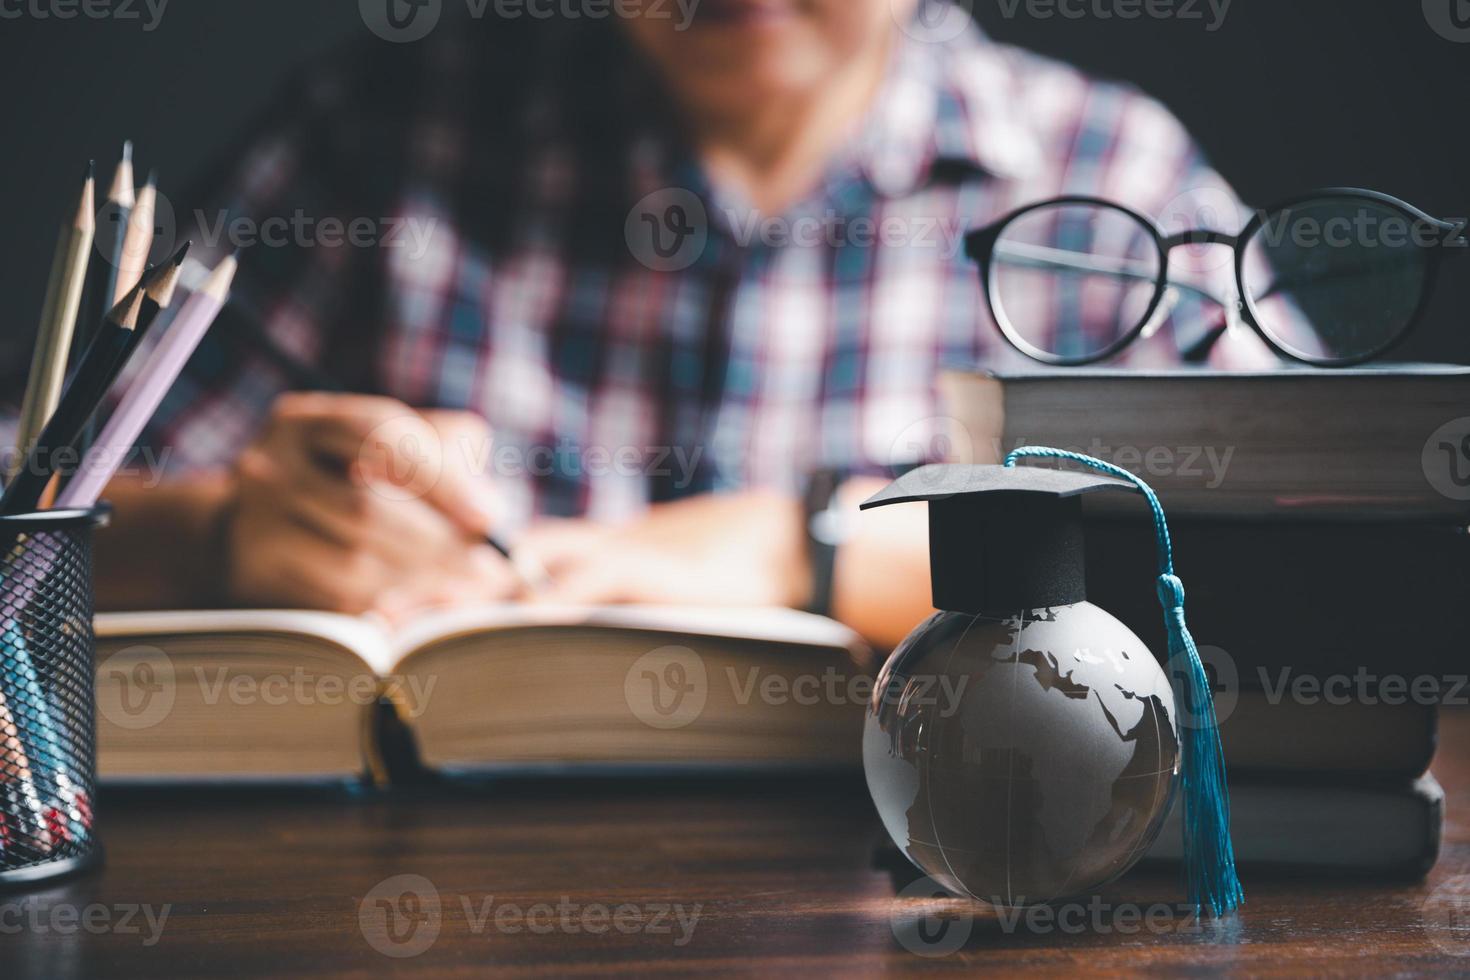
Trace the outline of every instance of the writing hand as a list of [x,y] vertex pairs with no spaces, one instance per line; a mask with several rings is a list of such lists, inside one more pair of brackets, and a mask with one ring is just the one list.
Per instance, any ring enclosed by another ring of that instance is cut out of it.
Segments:
[[518,591],[520,581],[506,562],[482,541],[494,519],[485,479],[472,471],[473,447],[488,445],[490,433],[482,418],[462,412],[418,412],[394,400],[372,396],[310,393],[279,397],[262,434],[242,455],[235,468],[233,502],[225,520],[226,593],[234,601],[251,605],[283,605],[355,613],[374,610],[396,620],[428,605],[503,600]]

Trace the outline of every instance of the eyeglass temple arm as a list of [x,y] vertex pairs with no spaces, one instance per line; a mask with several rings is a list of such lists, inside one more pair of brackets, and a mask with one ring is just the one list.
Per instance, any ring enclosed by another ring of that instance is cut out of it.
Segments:
[[[994,257],[1009,264],[1028,268],[1063,269],[1139,281],[1158,281],[1157,272],[1150,263],[1110,258],[1043,246],[1009,242],[996,242],[993,253]],[[1348,267],[1340,267],[1326,274],[1280,278],[1254,299],[1258,302],[1286,290],[1301,290],[1307,287],[1323,287],[1342,279],[1351,278],[1366,271],[1382,268],[1380,260]],[[1181,357],[1188,362],[1199,362],[1208,358],[1214,347],[1229,329],[1228,319],[1207,332],[1200,340],[1181,351]],[[1226,308],[1243,300],[1222,297],[1208,289],[1186,281],[1167,280],[1169,286],[1211,301]],[[1418,256],[1399,256],[1399,261],[1419,261]]]
[[[993,257],[1008,264],[1027,268],[1048,269],[1061,269],[1105,275],[1115,278],[1157,283],[1159,279],[1158,269],[1153,263],[1122,259],[1114,259],[1045,246],[1006,242],[997,242],[992,253]],[[1185,281],[1169,280],[1166,284],[1222,305],[1227,301],[1204,287]]]
[[[993,257],[1008,264],[1029,268],[1050,269],[1063,269],[1147,282],[1158,282],[1158,271],[1151,263],[1109,258],[1049,247],[1011,242],[997,242],[992,253]],[[1181,352],[1181,357],[1188,362],[1204,361],[1229,325],[1229,320],[1210,330],[1202,339]],[[1227,307],[1231,301],[1195,284],[1185,281],[1168,281],[1168,286],[1210,301],[1222,307]]]

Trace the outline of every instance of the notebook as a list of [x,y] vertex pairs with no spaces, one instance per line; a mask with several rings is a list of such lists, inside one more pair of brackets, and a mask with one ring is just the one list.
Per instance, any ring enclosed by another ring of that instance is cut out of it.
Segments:
[[394,633],[364,618],[300,611],[239,611],[100,614],[97,618],[98,775],[111,782],[386,779],[383,712],[406,734],[420,765],[456,777],[525,768],[644,767],[826,768],[859,766],[863,708],[876,667],[871,652],[853,632],[830,620],[786,609],[548,608],[509,605],[429,614]]
[[[1240,373],[1185,370],[1140,374],[1106,369],[1026,370],[1010,373],[948,372],[940,384],[954,426],[944,435],[959,462],[997,462],[1019,445],[1049,445],[1100,457],[1141,475],[1158,493],[1171,517],[1190,514],[1466,520],[1470,507],[1470,368],[1447,365],[1387,365],[1360,368]],[[1087,503],[1094,510],[1131,510],[1127,498],[1103,493]]]

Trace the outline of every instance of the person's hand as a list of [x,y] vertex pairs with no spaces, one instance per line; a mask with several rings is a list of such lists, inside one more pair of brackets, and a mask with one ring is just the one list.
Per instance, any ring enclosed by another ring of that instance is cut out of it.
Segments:
[[553,582],[536,593],[536,601],[564,604],[636,603],[682,605],[762,605],[799,607],[809,600],[810,584],[800,501],[769,492],[750,491],[731,495],[706,495],[652,507],[644,516],[622,525],[601,525],[585,520],[548,521],[532,528],[517,546],[545,566]]
[[519,590],[519,580],[506,562],[482,541],[494,519],[484,478],[472,472],[473,446],[486,446],[491,435],[480,417],[460,412],[417,412],[394,400],[370,396],[308,393],[281,395],[262,434],[235,465],[233,502],[225,518],[225,593],[232,602],[261,606],[283,605],[355,613],[373,610],[395,620],[425,606],[505,599]]

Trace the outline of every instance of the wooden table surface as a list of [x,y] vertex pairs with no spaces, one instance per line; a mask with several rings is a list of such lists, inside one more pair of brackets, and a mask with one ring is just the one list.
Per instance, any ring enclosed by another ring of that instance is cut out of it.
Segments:
[[[472,789],[428,790],[352,799],[342,795],[129,793],[102,798],[107,861],[102,871],[28,895],[0,895],[0,977],[424,975],[473,978],[495,973],[538,975],[787,973],[856,976],[935,970],[1128,973],[1470,974],[1470,876],[1470,855],[1470,713],[1445,718],[1435,771],[1448,791],[1446,840],[1439,864],[1426,882],[1398,884],[1244,876],[1249,903],[1233,920],[1201,924],[1174,913],[1180,894],[1173,873],[1139,870],[1055,920],[1005,920],[955,900],[895,896],[895,879],[872,860],[882,831],[860,780],[519,781]],[[1445,918],[1458,908],[1457,933]]]

